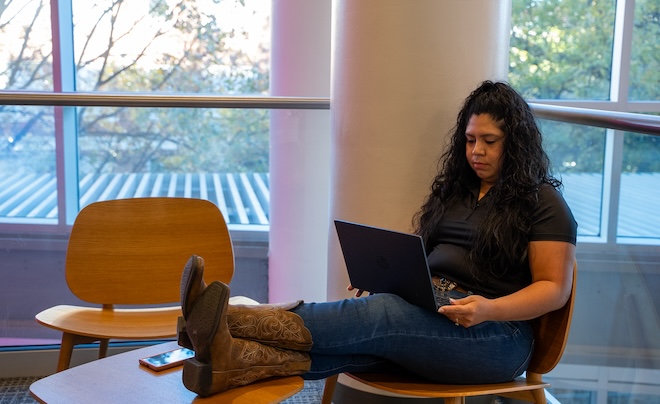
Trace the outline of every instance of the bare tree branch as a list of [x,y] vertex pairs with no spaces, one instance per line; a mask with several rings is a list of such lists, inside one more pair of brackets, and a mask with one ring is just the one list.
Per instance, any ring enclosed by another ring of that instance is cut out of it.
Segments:
[[10,63],[11,68],[9,77],[8,82],[8,87],[11,87],[16,84],[16,81],[19,73],[22,71],[21,66],[23,65],[25,52],[29,49],[28,45],[31,33],[43,7],[43,3],[39,3],[39,5],[36,10],[29,25],[26,27],[25,32],[23,38],[23,44],[20,51],[15,60]]
[[[91,40],[93,39],[97,29],[107,14],[113,10],[115,3],[113,3],[110,7],[106,8],[97,19],[89,34],[87,36],[81,51],[79,59],[77,63],[77,68],[79,69],[83,68],[92,63],[102,56],[102,54],[94,57],[83,63],[83,59],[87,51],[87,49],[90,44]],[[116,0],[120,2],[124,0],[122,0]]]

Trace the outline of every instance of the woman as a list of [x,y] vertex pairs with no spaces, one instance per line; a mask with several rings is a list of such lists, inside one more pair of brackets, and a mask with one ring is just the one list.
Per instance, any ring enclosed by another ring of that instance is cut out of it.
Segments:
[[403,368],[432,380],[445,383],[495,383],[511,380],[525,370],[533,350],[533,333],[527,321],[564,306],[571,291],[577,224],[558,190],[562,183],[550,176],[548,158],[542,148],[541,135],[528,104],[508,84],[485,81],[466,99],[453,132],[450,146],[443,156],[441,168],[432,185],[430,195],[415,218],[416,230],[425,240],[435,284],[453,294],[451,304],[440,308],[437,313],[412,305],[395,295],[383,293],[362,298],[323,303],[294,302],[288,305],[228,306],[229,288],[218,281],[207,286],[202,280],[203,258],[194,256],[187,262],[182,279],[182,299],[183,319],[179,342],[194,349],[197,356],[184,364],[183,377],[185,386],[203,397],[267,377],[300,374],[307,379],[317,379],[343,372],[376,371]]

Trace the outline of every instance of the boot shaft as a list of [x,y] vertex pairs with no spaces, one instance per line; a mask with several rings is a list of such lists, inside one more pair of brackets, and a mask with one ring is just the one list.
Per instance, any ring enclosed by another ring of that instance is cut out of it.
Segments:
[[[301,351],[309,351],[312,346],[312,335],[304,325],[302,318],[289,310],[298,306],[302,301],[272,305],[228,305],[226,312],[228,329],[233,337],[251,340],[279,348]],[[186,320],[180,316],[177,325],[179,345],[192,349],[192,345],[186,333]]]
[[282,305],[229,305],[227,311],[227,324],[232,336],[255,341],[268,345],[280,348],[301,351],[309,351],[312,346],[312,335],[305,326],[301,317],[283,307],[296,307],[300,302],[290,304]]

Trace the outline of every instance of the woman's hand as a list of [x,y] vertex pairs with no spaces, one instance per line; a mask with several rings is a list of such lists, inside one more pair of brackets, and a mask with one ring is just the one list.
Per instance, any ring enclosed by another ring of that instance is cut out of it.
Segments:
[[460,299],[450,299],[451,305],[442,306],[438,310],[439,313],[443,314],[458,326],[459,325],[467,328],[489,320],[489,313],[491,300],[479,295],[471,295]]
[[347,290],[350,291],[356,290],[355,297],[360,297],[365,291],[361,289],[355,289],[350,283],[347,287]]

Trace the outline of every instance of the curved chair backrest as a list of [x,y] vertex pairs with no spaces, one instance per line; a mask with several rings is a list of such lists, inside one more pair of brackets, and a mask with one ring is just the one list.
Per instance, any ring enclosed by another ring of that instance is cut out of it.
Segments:
[[545,374],[551,371],[560,361],[566,345],[570,328],[576,291],[577,269],[577,263],[574,263],[573,280],[571,293],[569,299],[563,307],[555,311],[546,314],[533,321],[533,325],[535,337],[535,343],[534,352],[529,365],[527,371],[539,374]]
[[205,278],[207,282],[218,280],[229,283],[233,275],[234,263],[232,244],[225,220],[217,206],[208,201],[199,199],[158,197],[112,200],[93,203],[81,210],[74,223],[68,245],[65,270],[67,283],[71,291],[79,298],[87,302],[106,305],[121,304],[129,305],[160,304],[179,302],[181,273],[185,264],[193,253],[205,259]]

